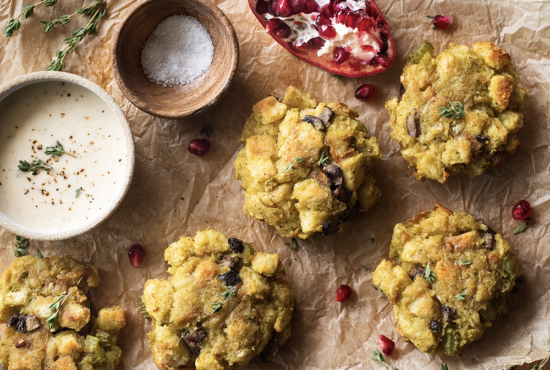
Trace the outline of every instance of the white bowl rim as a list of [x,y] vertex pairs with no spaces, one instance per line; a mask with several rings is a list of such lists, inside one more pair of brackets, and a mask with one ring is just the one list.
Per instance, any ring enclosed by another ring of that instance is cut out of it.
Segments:
[[49,231],[39,230],[34,230],[23,226],[15,222],[0,212],[0,226],[13,233],[31,240],[40,240],[47,241],[62,240],[74,237],[87,232],[104,222],[118,208],[128,191],[132,181],[135,165],[135,152],[133,135],[128,121],[120,107],[108,93],[98,85],[83,77],[69,73],[64,72],[43,71],[26,74],[19,76],[8,82],[0,86],[0,102],[14,92],[26,86],[36,83],[51,81],[56,81],[72,83],[86,88],[101,98],[113,111],[122,127],[126,144],[127,152],[127,162],[122,184],[118,190],[113,200],[103,209],[85,222],[72,227]]

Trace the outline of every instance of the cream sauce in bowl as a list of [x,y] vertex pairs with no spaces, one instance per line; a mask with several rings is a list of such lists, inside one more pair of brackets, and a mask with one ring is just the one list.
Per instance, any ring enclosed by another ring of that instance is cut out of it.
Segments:
[[[128,190],[134,167],[133,140],[129,126],[120,109],[108,95],[96,85],[78,76],[51,72],[57,75],[66,75],[70,81],[64,79],[31,81],[10,88],[0,95],[0,219],[2,226],[19,235],[32,239],[54,240],[67,238],[89,230],[107,218],[116,208]],[[40,159],[42,168],[25,171],[28,166],[19,161],[25,161],[31,165]],[[65,154],[60,149],[58,142],[62,145]]]

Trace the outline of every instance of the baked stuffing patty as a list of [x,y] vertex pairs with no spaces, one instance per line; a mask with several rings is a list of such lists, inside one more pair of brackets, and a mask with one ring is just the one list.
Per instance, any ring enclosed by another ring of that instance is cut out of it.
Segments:
[[501,236],[465,212],[455,213],[437,204],[432,212],[423,212],[408,220],[395,226],[390,249],[390,260],[383,260],[373,274],[373,281],[384,293],[392,304],[397,332],[402,336],[409,339],[416,347],[427,353],[455,355],[467,344],[479,339],[498,314],[506,310],[506,302],[523,270],[508,244]]
[[285,272],[278,255],[254,251],[249,245],[235,238],[228,239],[222,234],[211,229],[197,231],[195,238],[183,237],[165,250],[165,259],[170,266],[168,272],[171,276],[167,279],[151,279],[146,282],[142,299],[146,309],[152,320],[152,331],[148,334],[154,362],[160,370],[175,370],[194,365],[197,370],[220,370],[246,366],[253,357],[260,355],[263,361],[268,362],[277,353],[279,346],[289,338],[291,329],[290,322],[294,305],[294,291],[284,279]]
[[317,232],[329,235],[342,230],[344,225],[353,219],[359,211],[364,211],[373,206],[381,194],[370,172],[375,162],[382,157],[376,137],[369,137],[365,125],[357,120],[358,114],[341,103],[318,103],[308,94],[290,85],[281,102],[271,95],[253,106],[253,112],[245,125],[240,139],[245,145],[235,161],[236,178],[241,180],[245,193],[244,211],[248,216],[263,220],[275,227],[281,236],[306,238]]
[[[25,256],[14,260],[4,273],[0,282],[0,322],[8,324],[5,333],[7,339],[0,343],[0,363],[4,369],[28,369],[33,370],[46,369],[69,370],[114,370],[120,362],[122,352],[117,345],[119,333],[126,323],[124,310],[116,306],[100,310],[92,326],[90,322],[92,314],[86,295],[89,289],[98,286],[100,282],[97,270],[94,266],[82,263],[70,257],[62,257],[52,256],[44,258]],[[57,303],[58,308],[52,309]]]
[[426,51],[423,56],[419,55],[406,65],[401,76],[402,96],[386,102],[386,108],[391,116],[392,138],[400,144],[403,157],[416,171],[414,175],[419,181],[428,178],[445,183],[449,176],[464,172],[472,178],[485,172],[488,167],[501,164],[506,152],[513,154],[520,144],[516,134],[523,125],[523,109],[530,95],[528,90],[523,87],[518,76],[512,69],[511,57],[506,51],[489,42],[477,42],[471,51],[467,46],[458,46],[452,43],[448,49],[434,57],[427,46],[420,49]]

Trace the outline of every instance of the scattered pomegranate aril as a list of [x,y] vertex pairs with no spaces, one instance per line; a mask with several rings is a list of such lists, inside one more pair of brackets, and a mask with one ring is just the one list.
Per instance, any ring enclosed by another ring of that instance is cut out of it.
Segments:
[[340,285],[337,287],[336,294],[336,301],[340,302],[344,302],[350,298],[352,293],[352,291],[350,287],[346,285]]
[[286,17],[292,14],[292,11],[291,0],[273,0],[277,2],[277,15],[282,17]]
[[376,92],[376,88],[373,85],[369,84],[365,84],[360,86],[355,90],[355,97],[359,100],[366,101],[364,102],[371,100],[374,96]]
[[447,16],[438,15],[434,16],[426,16],[429,18],[433,19],[432,23],[434,29],[445,29],[449,27],[453,22],[453,18],[451,15]]
[[258,14],[262,14],[262,15],[267,13],[269,9],[269,4],[267,1],[263,0],[258,0],[258,1],[256,4],[256,11]]
[[321,25],[319,29],[319,35],[326,39],[331,39],[335,37],[336,37],[337,34],[335,28],[329,25]]
[[393,354],[395,347],[395,343],[390,339],[383,335],[379,335],[379,344],[381,348],[383,353],[388,356],[390,356]]
[[267,22],[266,29],[267,33],[272,33],[278,36],[278,37],[285,38],[289,37],[291,33],[291,29],[286,23],[279,19],[272,19]]
[[338,64],[342,64],[347,61],[350,55],[350,53],[343,48],[341,47],[335,47],[333,51],[333,57],[334,61]]
[[197,156],[202,156],[206,154],[210,149],[210,141],[207,139],[194,139],[189,142],[188,147],[188,151],[192,154],[193,154]]
[[523,220],[529,216],[531,212],[531,207],[529,202],[525,200],[521,200],[513,207],[512,211],[512,215],[515,220]]
[[129,249],[128,254],[131,266],[135,268],[141,268],[145,257],[146,253],[143,247],[139,244],[135,244]]

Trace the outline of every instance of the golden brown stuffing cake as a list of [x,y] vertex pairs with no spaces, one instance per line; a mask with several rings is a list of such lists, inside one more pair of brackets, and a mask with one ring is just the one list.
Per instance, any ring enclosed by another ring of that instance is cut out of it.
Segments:
[[245,193],[244,211],[248,216],[263,220],[275,227],[281,236],[306,238],[316,232],[329,235],[339,231],[361,210],[368,210],[382,194],[370,172],[375,161],[382,157],[376,137],[368,137],[365,125],[357,120],[358,114],[341,103],[318,103],[308,94],[290,85],[281,102],[271,95],[253,106],[253,112],[246,123],[240,140],[246,145],[239,153],[235,162],[236,178],[241,180]]
[[416,347],[426,353],[456,355],[464,345],[479,339],[498,314],[506,310],[506,301],[523,270],[507,242],[488,227],[464,212],[456,213],[437,205],[432,212],[425,212],[395,226],[390,249],[390,260],[383,260],[373,274],[373,282],[379,287],[392,303],[397,332],[402,336],[409,339]]
[[148,334],[154,361],[160,370],[175,370],[195,366],[197,370],[220,370],[246,366],[253,357],[260,355],[263,361],[268,362],[277,353],[279,346],[287,340],[291,332],[290,322],[294,305],[294,292],[284,279],[284,269],[277,254],[256,252],[247,244],[235,238],[228,239],[222,234],[211,229],[197,231],[195,238],[183,237],[165,250],[165,259],[169,264],[170,279],[151,279],[146,282],[142,300],[148,313],[152,319],[152,331]]
[[467,46],[457,46],[451,43],[449,48],[436,57],[432,56],[433,47],[426,43],[418,52],[425,51],[424,55],[413,55],[401,75],[402,96],[388,101],[385,106],[391,116],[392,138],[400,144],[403,157],[416,171],[414,175],[419,181],[428,178],[445,183],[449,176],[463,172],[472,177],[482,174],[488,167],[500,164],[506,152],[513,154],[519,145],[517,132],[523,125],[523,109],[530,95],[528,90],[523,87],[518,76],[512,69],[511,57],[506,51],[489,42],[477,42],[471,51]]
[[[4,273],[0,282],[0,322],[8,324],[5,332],[7,339],[0,343],[0,363],[5,370],[38,370],[42,369],[63,370],[114,370],[120,362],[121,351],[117,344],[119,332],[125,325],[125,313],[120,307],[103,308],[97,315],[94,325],[90,325],[91,314],[90,305],[86,296],[90,288],[98,286],[100,281],[97,270],[94,266],[81,263],[70,257],[58,257],[54,256],[43,258],[25,256],[16,259]],[[90,336],[83,333],[89,332]]]

